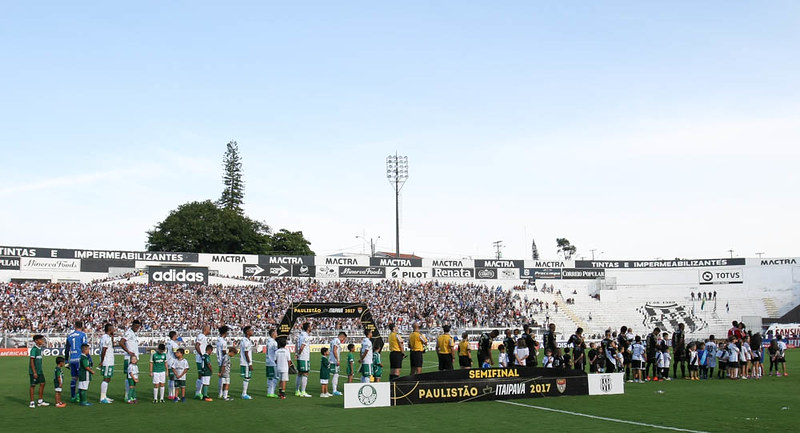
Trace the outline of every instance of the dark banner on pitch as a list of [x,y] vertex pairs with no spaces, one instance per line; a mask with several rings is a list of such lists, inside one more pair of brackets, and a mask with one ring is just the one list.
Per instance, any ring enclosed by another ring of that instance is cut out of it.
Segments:
[[282,319],[277,332],[279,336],[288,337],[296,321],[301,317],[306,319],[311,317],[320,318],[328,317],[337,318],[358,318],[364,329],[369,329],[373,331],[373,342],[383,341],[375,324],[370,311],[366,304],[360,303],[355,304],[341,303],[302,303],[292,303]]
[[522,367],[524,368],[455,370],[402,377],[392,383],[392,405],[500,400],[526,398],[556,397],[564,395],[589,395],[587,374],[577,370],[568,370]]

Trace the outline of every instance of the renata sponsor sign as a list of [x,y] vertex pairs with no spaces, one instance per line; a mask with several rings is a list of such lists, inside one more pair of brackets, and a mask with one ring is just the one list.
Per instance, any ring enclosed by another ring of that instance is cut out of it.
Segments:
[[433,268],[432,270],[434,278],[453,279],[475,279],[475,268]]
[[41,258],[20,258],[20,270],[27,271],[43,271],[66,272],[80,272],[80,260],[74,259],[63,259]]
[[208,281],[208,267],[170,267],[152,266],[148,268],[148,282],[151,284],[206,284]]

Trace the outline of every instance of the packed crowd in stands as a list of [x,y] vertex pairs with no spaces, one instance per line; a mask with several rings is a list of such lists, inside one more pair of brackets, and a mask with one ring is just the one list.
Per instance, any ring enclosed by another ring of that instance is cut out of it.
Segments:
[[[497,288],[470,283],[456,285],[431,281],[413,284],[399,283],[387,280],[374,282],[353,280],[325,282],[296,279],[271,279],[257,286],[162,286],[120,281],[109,284],[55,283],[0,283],[0,332],[67,332],[75,319],[82,319],[89,329],[100,330],[105,322],[124,327],[132,317],[140,318],[145,324],[144,331],[176,330],[180,332],[194,331],[206,324],[216,325],[226,323],[237,326],[250,323],[259,334],[278,324],[291,302],[362,302],[368,305],[376,323],[396,322],[405,329],[413,321],[420,321],[424,327],[436,327],[446,323],[461,327],[506,327],[535,322],[534,316],[544,310],[541,302],[526,299],[515,293]],[[344,327],[341,319],[314,319],[317,329],[333,329]]]

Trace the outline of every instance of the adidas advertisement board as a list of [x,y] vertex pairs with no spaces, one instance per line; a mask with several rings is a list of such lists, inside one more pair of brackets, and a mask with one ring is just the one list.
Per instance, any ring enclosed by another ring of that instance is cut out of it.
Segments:
[[152,266],[148,268],[148,284],[208,284],[208,267],[179,267],[157,266]]

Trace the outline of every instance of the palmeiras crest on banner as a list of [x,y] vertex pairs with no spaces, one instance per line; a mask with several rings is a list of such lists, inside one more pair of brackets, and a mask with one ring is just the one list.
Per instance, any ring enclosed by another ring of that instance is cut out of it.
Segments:
[[663,330],[677,329],[680,323],[684,323],[688,332],[696,332],[708,328],[708,323],[703,319],[697,316],[690,306],[688,309],[686,306],[673,302],[669,303],[648,303],[639,309],[644,317],[642,324],[649,329],[657,327]]

